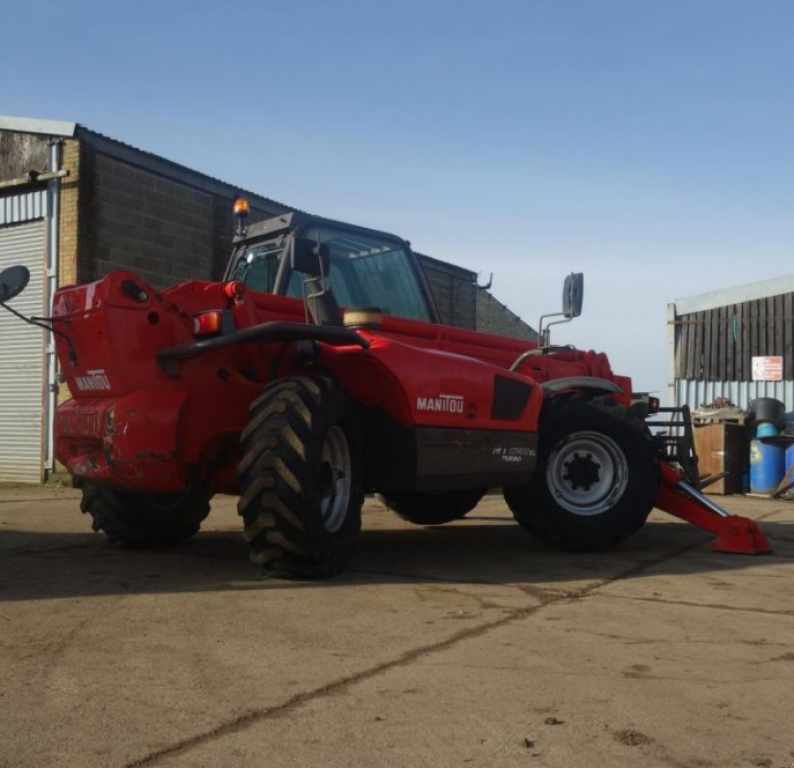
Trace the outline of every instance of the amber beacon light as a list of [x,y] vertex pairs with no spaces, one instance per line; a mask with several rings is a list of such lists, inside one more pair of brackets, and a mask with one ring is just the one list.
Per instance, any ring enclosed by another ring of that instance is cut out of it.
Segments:
[[240,197],[234,201],[233,208],[233,212],[237,220],[235,235],[239,237],[244,237],[246,233],[247,227],[246,221],[250,211],[250,205],[247,199]]

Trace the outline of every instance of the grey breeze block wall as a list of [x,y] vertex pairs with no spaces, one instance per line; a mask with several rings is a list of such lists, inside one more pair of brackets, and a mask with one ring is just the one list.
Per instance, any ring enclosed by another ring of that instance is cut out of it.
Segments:
[[[238,188],[147,152],[78,126],[76,138],[64,141],[64,165],[70,176],[61,182],[61,284],[92,281],[117,268],[129,268],[159,289],[185,279],[220,279],[230,254],[233,228],[232,202],[241,193],[251,202],[252,222],[290,211],[288,206]],[[533,340],[535,331],[486,291],[476,286],[476,272],[418,253],[444,324]],[[45,170],[47,137],[0,131],[0,178],[22,177],[30,170]]]
[[[133,270],[158,289],[188,279],[220,279],[231,251],[233,225],[232,202],[240,193],[250,200],[252,222],[288,211],[288,206],[237,188],[180,165],[79,126],[76,138],[65,141],[64,163],[71,175],[62,182],[62,284],[92,281],[119,267]],[[418,253],[444,324],[530,339],[534,338],[534,331],[508,309],[476,286],[476,273],[465,268]],[[0,138],[3,176],[22,175],[32,168],[43,170],[46,159],[46,139],[38,136],[4,133]]]
[[89,236],[93,241],[90,252],[80,256],[91,256],[90,279],[96,279],[119,267],[129,268],[157,287],[191,278],[208,276],[212,273],[215,256],[213,246],[213,195],[171,181],[102,154],[95,154],[92,166],[93,194],[89,203],[91,210]]
[[476,329],[476,273],[457,266],[417,252],[417,258],[428,280],[442,323],[470,329]]
[[531,341],[537,341],[537,332],[517,315],[506,306],[500,302],[485,288],[477,287],[477,330],[488,333]]
[[[256,197],[221,182],[207,184],[208,177],[181,167],[175,179],[170,162],[142,152],[146,168],[128,160],[135,157],[135,151],[122,144],[122,157],[97,149],[89,138],[81,142],[81,184],[80,215],[82,223],[77,274],[81,282],[96,280],[116,268],[132,269],[155,287],[160,288],[188,279],[217,279],[221,277],[230,253],[233,229],[232,203],[240,193],[251,200],[251,222],[282,213],[289,209],[276,203],[267,209],[257,204]],[[103,145],[109,141],[102,137]]]
[[426,275],[439,311],[441,322],[445,324],[513,338],[531,341],[537,341],[537,334],[535,330],[496,298],[485,288],[477,285],[477,273],[473,271],[417,252],[418,259]]

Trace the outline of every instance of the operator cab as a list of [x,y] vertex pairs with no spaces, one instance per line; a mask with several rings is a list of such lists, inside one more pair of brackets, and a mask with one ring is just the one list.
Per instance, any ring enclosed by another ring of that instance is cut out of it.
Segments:
[[438,322],[438,314],[426,279],[407,241],[392,235],[297,212],[282,215],[246,226],[236,207],[238,225],[233,252],[223,279],[242,281],[251,290],[303,299],[317,297],[327,287],[335,301],[347,308],[376,308],[384,314],[428,322]]

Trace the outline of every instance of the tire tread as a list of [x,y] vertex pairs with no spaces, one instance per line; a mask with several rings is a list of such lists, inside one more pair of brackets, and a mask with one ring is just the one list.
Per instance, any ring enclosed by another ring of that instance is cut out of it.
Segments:
[[[338,383],[330,379],[293,376],[270,385],[250,405],[248,425],[241,435],[243,457],[238,466],[241,488],[238,511],[244,522],[244,537],[249,543],[252,561],[274,575],[322,578],[333,576],[343,569],[351,556],[354,542],[360,528],[360,510],[364,497],[359,475],[356,469],[346,518],[339,536],[326,531],[321,519],[316,468],[325,428],[330,427],[335,414],[347,419],[353,404]],[[348,433],[351,452],[355,452],[356,436]]]
[[[532,479],[527,485],[504,489],[504,497],[516,520],[528,531],[546,544],[571,551],[590,551],[604,549],[617,545],[638,531],[643,525],[654,504],[660,478],[658,460],[652,438],[644,420],[631,409],[617,403],[610,397],[587,398],[582,395],[549,402],[541,419],[541,442],[538,466]],[[608,512],[591,518],[577,518],[552,502],[546,488],[545,465],[551,447],[543,442],[544,436],[555,435],[567,420],[574,423],[594,416],[593,412],[612,419],[611,427],[621,432],[626,429],[625,437],[633,446],[633,455],[628,458],[634,463],[634,471],[640,473],[640,480],[631,486],[632,502],[627,501],[625,493],[615,506],[622,505],[620,514]]]

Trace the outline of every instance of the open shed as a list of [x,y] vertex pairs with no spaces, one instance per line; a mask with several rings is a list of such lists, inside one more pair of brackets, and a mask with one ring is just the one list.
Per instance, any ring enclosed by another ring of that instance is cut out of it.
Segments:
[[679,406],[686,404],[693,408],[724,396],[745,410],[752,400],[759,397],[773,397],[785,403],[787,413],[794,413],[794,274],[678,299],[668,305],[668,402]]

